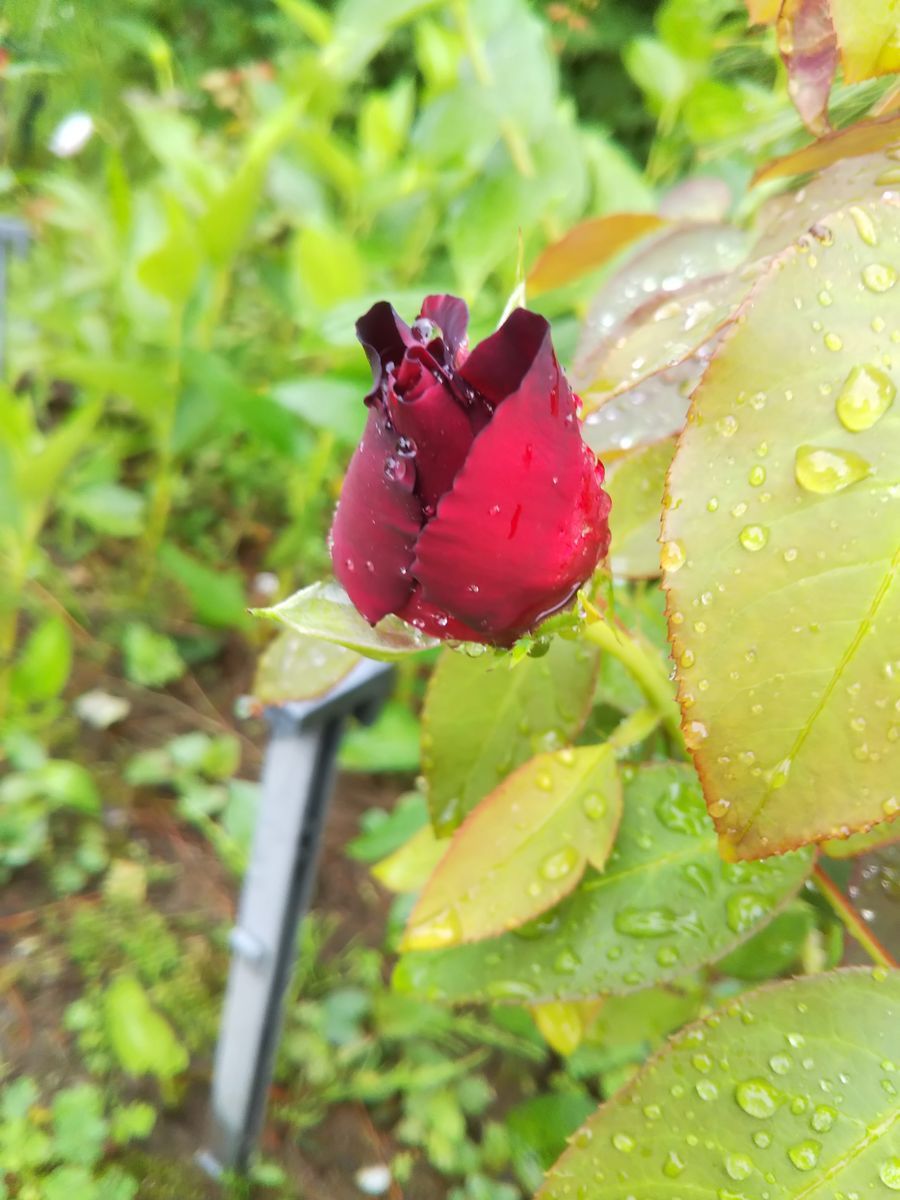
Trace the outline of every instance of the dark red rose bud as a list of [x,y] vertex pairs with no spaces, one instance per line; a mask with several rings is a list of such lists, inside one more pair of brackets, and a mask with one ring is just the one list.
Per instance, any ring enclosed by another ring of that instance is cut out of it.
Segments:
[[525,309],[516,309],[497,332],[466,355],[467,307],[453,296],[429,296],[410,328],[385,301],[375,304],[356,326],[374,373],[366,429],[348,470],[331,532],[334,572],[361,613],[373,624],[391,612],[434,636],[507,645],[568,603],[608,550],[610,497],[601,489],[605,470],[582,440],[576,401],[557,362],[546,319]]

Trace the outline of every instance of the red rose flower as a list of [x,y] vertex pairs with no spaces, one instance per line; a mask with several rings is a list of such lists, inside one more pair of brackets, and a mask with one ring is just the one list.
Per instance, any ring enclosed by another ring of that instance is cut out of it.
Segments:
[[557,362],[546,319],[525,309],[516,309],[497,332],[466,354],[467,306],[453,296],[429,296],[410,328],[385,301],[377,303],[357,322],[357,333],[373,369],[374,385],[366,400],[370,412],[363,438],[349,466],[331,532],[334,571],[356,607],[372,624],[391,612],[434,636],[507,645],[568,603],[608,550],[610,497],[601,489],[605,470],[582,440],[575,399]]

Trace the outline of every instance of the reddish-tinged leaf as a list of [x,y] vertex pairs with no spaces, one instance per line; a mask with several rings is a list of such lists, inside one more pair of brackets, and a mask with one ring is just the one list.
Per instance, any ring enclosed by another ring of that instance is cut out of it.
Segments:
[[458,829],[410,917],[402,949],[434,949],[487,938],[519,926],[556,904],[576,887],[588,863],[601,871],[612,846],[621,814],[621,791],[613,749],[600,745],[538,755],[520,768],[486,797]]
[[897,462],[900,458],[900,406],[893,403],[900,371],[892,320],[900,271],[900,205],[872,202],[823,219],[820,239],[804,239],[769,266],[698,387],[669,475],[670,500],[663,517],[665,584],[685,730],[726,853],[745,860],[870,827],[900,810],[899,672],[891,657],[900,640]]
[[840,160],[869,154],[900,142],[900,116],[892,114],[884,117],[859,122],[844,129],[829,133],[807,146],[776,159],[756,172],[753,182],[757,184],[771,180],[820,170]]
[[828,117],[828,99],[837,66],[837,45],[828,0],[784,0],[777,21],[778,46],[788,72],[788,91],[802,120],[813,134],[822,134],[830,128]]
[[549,247],[541,254],[527,278],[528,295],[535,295],[572,282],[603,265],[633,241],[665,224],[665,219],[650,213],[617,213],[587,220],[577,225],[561,239]]

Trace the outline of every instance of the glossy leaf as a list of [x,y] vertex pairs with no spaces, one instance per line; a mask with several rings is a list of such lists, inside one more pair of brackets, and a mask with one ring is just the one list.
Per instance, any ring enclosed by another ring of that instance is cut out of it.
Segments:
[[682,1031],[573,1136],[570,1147],[552,1169],[537,1200],[568,1200],[580,1194],[593,1200],[620,1200],[628,1195],[674,1200],[687,1192],[723,1199],[769,1195],[785,1198],[859,1195],[888,1196],[900,1180],[900,1127],[896,1085],[897,1029],[900,1022],[900,973],[859,970],[806,978],[752,992]]
[[512,666],[509,659],[486,654],[474,659],[451,651],[444,652],[431,678],[423,711],[423,769],[427,782],[432,820],[439,835],[453,831],[465,815],[512,770],[540,751],[559,749],[572,741],[587,717],[597,672],[597,654],[591,647],[556,637],[543,657],[527,657]]
[[900,39],[897,34],[900,23],[896,4],[889,0],[829,0],[840,51],[845,83],[851,83],[900,70]]
[[586,220],[577,225],[543,252],[531,270],[526,280],[528,295],[535,295],[572,282],[603,265],[636,239],[659,228],[667,222],[653,213],[616,213]]
[[887,648],[898,643],[900,616],[895,481],[900,441],[900,408],[893,406],[895,349],[885,315],[893,301],[888,294],[900,275],[900,208],[888,204],[856,207],[827,220],[817,241],[807,239],[773,264],[703,378],[670,471],[663,530],[670,631],[686,731],[709,805],[728,854],[750,859],[870,826],[897,812],[900,742],[896,738],[900,680]]
[[430,823],[423,826],[400,847],[374,865],[370,871],[382,885],[392,891],[402,894],[420,890],[431,876],[450,846],[450,839],[437,839]]
[[825,135],[809,145],[773,160],[756,172],[754,179],[755,184],[792,175],[798,175],[820,170],[842,159],[864,155],[889,147],[900,141],[900,116],[892,114],[879,118],[857,122],[843,129]]
[[484,939],[518,926],[556,904],[576,887],[588,863],[602,871],[614,839],[621,813],[621,790],[613,749],[602,745],[539,754],[513,773],[478,804],[455,833],[449,847],[410,916],[402,946],[406,950],[436,948]]
[[307,700],[322,696],[343,679],[360,660],[356,653],[342,646],[303,635],[288,629],[280,633],[269,645],[260,657],[253,686],[253,696],[263,704],[279,704],[290,701]]
[[439,644],[427,636],[391,615],[373,627],[359,614],[340,585],[330,582],[320,582],[311,585],[272,607],[252,610],[255,615],[282,623],[298,634],[337,644],[374,659],[393,660]]
[[576,891],[556,907],[520,929],[483,942],[441,950],[411,952],[401,959],[394,977],[397,989],[448,1001],[502,999],[532,1002],[589,998],[612,992],[629,992],[684,975],[701,964],[715,960],[764,925],[803,882],[811,869],[811,853],[803,852],[756,864],[726,864],[719,858],[714,829],[704,809],[697,779],[689,767],[679,764],[652,764],[626,775],[620,832],[603,874],[588,872]]
[[[688,410],[690,393],[699,381],[706,363],[706,349],[699,354],[643,380],[637,387],[601,399],[598,406],[588,413],[583,422],[583,438],[602,459],[611,452],[628,451],[641,447],[651,446],[683,429]],[[595,398],[587,396],[587,404],[594,404]]]
[[627,318],[653,298],[672,297],[682,289],[705,277],[720,273],[738,265],[746,253],[746,234],[736,228],[716,222],[670,224],[655,236],[646,238],[605,281],[594,298],[581,331],[570,376],[577,391],[587,387],[598,377],[600,365]]
[[610,551],[610,560],[614,575],[629,578],[651,577],[659,574],[659,530],[661,506],[666,474],[674,451],[674,440],[667,440],[629,452],[609,466],[605,486],[611,497],[616,518],[611,524],[613,536]]
[[844,839],[835,839],[824,842],[822,848],[829,857],[841,859],[850,858],[874,849],[900,841],[900,820],[896,820],[881,822],[865,832],[854,834]]

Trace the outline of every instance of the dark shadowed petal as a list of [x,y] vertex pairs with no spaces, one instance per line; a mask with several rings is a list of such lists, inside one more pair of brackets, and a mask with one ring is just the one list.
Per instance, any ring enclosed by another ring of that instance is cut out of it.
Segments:
[[[424,370],[416,383],[402,398],[389,391],[388,402],[391,418],[399,435],[410,443],[409,453],[413,455],[416,471],[416,491],[422,503],[433,511],[441,497],[448,491],[465,460],[473,439],[472,427],[466,412],[443,383],[435,381],[434,376]],[[411,364],[408,357],[405,366]]]
[[604,471],[581,439],[574,400],[554,356],[548,331],[520,388],[500,405],[488,427],[477,437],[451,491],[441,501],[435,518],[426,526],[417,543],[413,573],[421,583],[425,599],[499,644],[507,644],[534,626],[540,618],[564,606],[607,551],[609,499],[601,487]]
[[413,337],[410,328],[387,301],[378,301],[356,323],[357,337],[365,350],[371,366],[375,385],[380,382],[382,372],[389,362],[399,366],[407,347],[413,344]]
[[421,588],[417,586],[413,591],[405,607],[396,614],[401,618],[428,635],[442,639],[483,642],[491,640],[484,632],[471,628],[436,606],[427,602],[422,595]]
[[465,346],[469,316],[467,304],[461,299],[451,295],[442,294],[426,296],[422,306],[421,316],[433,322],[440,330],[453,362],[456,363],[459,350]]
[[380,411],[375,406],[370,411],[363,438],[349,465],[332,526],[332,558],[335,574],[358,610],[372,623],[406,604],[413,583],[410,570],[422,518],[421,505],[413,490],[415,472],[411,463],[396,456],[397,435],[386,428]]
[[477,345],[459,369],[460,376],[487,400],[491,407],[495,406],[518,389],[549,333],[549,325],[544,317],[525,309],[515,309],[500,328],[492,335]]

